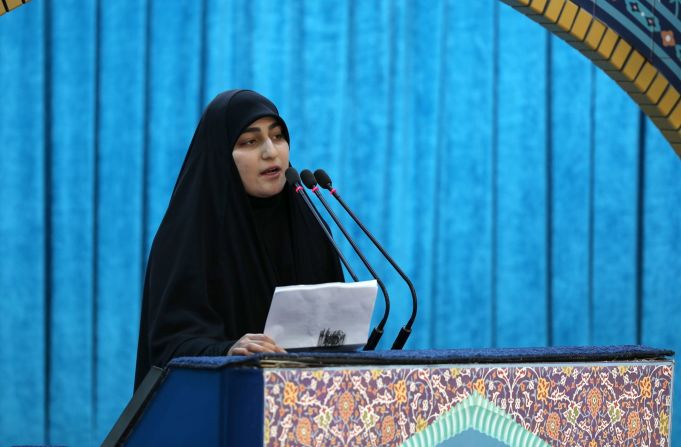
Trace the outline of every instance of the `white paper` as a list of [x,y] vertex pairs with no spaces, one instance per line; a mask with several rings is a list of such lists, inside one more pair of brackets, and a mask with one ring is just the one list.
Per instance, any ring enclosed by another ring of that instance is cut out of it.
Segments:
[[333,283],[278,287],[275,290],[265,327],[264,333],[273,339],[277,344],[285,349],[364,345],[367,339],[377,291],[377,282],[372,280],[352,283]]

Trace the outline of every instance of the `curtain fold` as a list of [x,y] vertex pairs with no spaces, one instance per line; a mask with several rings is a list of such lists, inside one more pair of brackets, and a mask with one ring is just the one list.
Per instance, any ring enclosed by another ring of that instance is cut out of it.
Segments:
[[[50,257],[51,270],[49,283],[50,309],[48,322],[50,331],[49,358],[49,393],[48,434],[52,438],[69,445],[88,445],[92,443],[93,403],[94,281],[95,225],[94,218],[96,210],[95,187],[97,116],[97,15],[95,3],[84,3],[72,0],[48,5],[46,17],[50,50],[46,56],[50,58],[49,71],[46,75],[49,95],[47,148],[50,162],[47,200],[50,200],[50,215],[45,217],[50,223],[50,251],[45,255]],[[63,374],[62,371],[72,371],[72,375]]]
[[591,333],[590,320],[584,316],[590,308],[590,260],[591,202],[592,158],[594,147],[594,129],[592,112],[594,104],[593,94],[596,90],[594,79],[597,68],[586,58],[573,58],[574,50],[555,36],[551,42],[551,118],[550,127],[551,161],[549,165],[552,187],[549,198],[552,215],[550,233],[551,253],[547,256],[551,270],[550,278],[551,308],[553,317],[552,332],[553,342],[558,345],[588,345]]
[[99,7],[99,63],[97,112],[99,117],[98,146],[95,174],[97,178],[96,215],[97,228],[95,269],[95,350],[93,361],[95,378],[94,441],[99,442],[111,427],[112,416],[119,412],[127,394],[133,385],[133,376],[129,373],[135,369],[135,360],[130,348],[136,345],[138,332],[135,322],[139,315],[141,287],[146,251],[143,239],[143,200],[145,168],[145,87],[147,8],[142,2],[100,2]]
[[526,18],[510,8],[499,9],[498,38],[499,73],[498,77],[497,154],[493,185],[495,222],[493,235],[495,248],[494,278],[496,334],[495,339],[499,346],[531,346],[546,343],[548,336],[546,300],[548,295],[547,272],[548,267],[547,254],[549,249],[547,241],[548,164],[547,98],[550,93],[547,88],[547,55],[548,33],[540,27],[527,27]]
[[[46,251],[49,228],[46,221],[46,163],[45,152],[46,106],[44,100],[46,91],[44,17],[44,7],[40,1],[0,17],[0,148],[0,360],[0,438],[7,444],[19,443],[28,438],[42,442],[46,423],[47,391],[45,377],[49,351],[46,347]],[[11,418],[3,415],[19,415]]]

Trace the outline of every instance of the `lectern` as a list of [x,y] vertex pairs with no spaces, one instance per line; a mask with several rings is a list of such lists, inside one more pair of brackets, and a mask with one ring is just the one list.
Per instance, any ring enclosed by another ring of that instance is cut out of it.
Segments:
[[147,446],[574,446],[594,447],[608,445],[669,446],[671,427],[673,360],[671,351],[636,346],[515,349],[391,351],[380,352],[267,354],[248,357],[188,357],[175,359],[163,370],[155,369],[148,376],[105,441],[104,445]]

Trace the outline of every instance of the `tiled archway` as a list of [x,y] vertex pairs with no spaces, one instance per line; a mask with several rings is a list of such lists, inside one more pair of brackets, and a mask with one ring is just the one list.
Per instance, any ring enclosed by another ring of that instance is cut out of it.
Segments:
[[[564,40],[577,49],[618,83],[653,121],[681,158],[681,64],[681,45],[676,45],[676,36],[681,36],[681,22],[678,18],[680,2],[655,0],[502,0]],[[673,12],[666,3],[677,4]]]

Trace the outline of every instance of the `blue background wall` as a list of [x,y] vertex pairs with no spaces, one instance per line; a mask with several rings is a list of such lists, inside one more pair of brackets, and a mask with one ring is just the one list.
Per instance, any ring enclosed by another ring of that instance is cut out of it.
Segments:
[[[159,1],[91,1],[34,1],[0,18],[0,443],[41,443],[94,445],[103,439],[131,395],[142,276],[147,253],[203,106],[220,91],[236,87],[253,88],[272,98],[290,125],[293,161],[298,168],[326,167],[340,191],[414,280],[422,302],[409,348],[617,344],[642,343],[681,351],[681,161],[629,97],[580,54],[498,0],[438,0],[420,8],[417,1]],[[384,349],[407,319],[410,308],[408,290],[365,243],[384,276],[394,303]],[[681,423],[678,404],[674,425]]]

